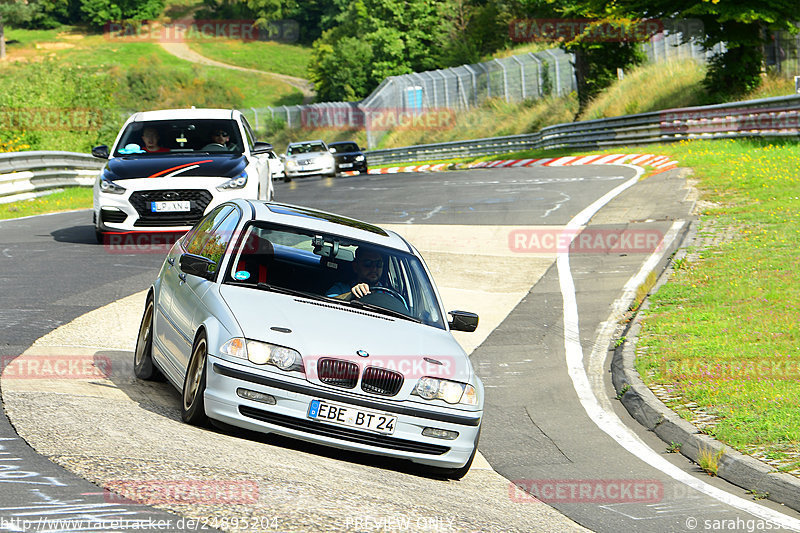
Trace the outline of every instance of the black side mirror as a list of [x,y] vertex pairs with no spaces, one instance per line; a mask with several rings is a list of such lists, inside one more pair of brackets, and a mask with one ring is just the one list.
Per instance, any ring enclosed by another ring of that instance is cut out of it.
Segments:
[[185,253],[181,255],[179,264],[181,269],[184,273],[201,277],[208,280],[212,280],[216,274],[216,263],[207,258],[192,254]]
[[477,314],[465,311],[459,311],[455,310],[448,313],[452,318],[452,319],[449,323],[451,330],[468,332],[474,332],[478,326],[479,318]]
[[100,145],[95,147],[91,151],[92,156],[102,159],[109,159],[109,150],[107,145]]
[[266,142],[256,141],[252,152],[254,154],[261,154],[266,153],[272,150],[273,146],[269,143]]

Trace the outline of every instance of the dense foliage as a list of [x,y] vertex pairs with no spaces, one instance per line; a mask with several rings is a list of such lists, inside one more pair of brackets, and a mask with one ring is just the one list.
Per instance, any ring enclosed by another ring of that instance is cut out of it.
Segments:
[[[756,3],[733,0],[618,0],[612,3],[598,0],[204,0],[198,18],[256,19],[262,27],[289,19],[297,22],[300,42],[313,45],[313,57],[308,74],[321,100],[362,100],[388,76],[477,62],[502,49],[515,46],[509,26],[516,20],[544,19],[595,20],[613,24],[646,19],[672,20],[689,19],[700,22],[702,44],[709,48],[723,42],[726,49],[710,62],[705,83],[712,101],[727,95],[743,93],[759,85],[764,67],[764,45],[774,30],[796,31],[796,0],[766,0]],[[0,35],[3,23],[47,28],[60,23],[85,23],[98,27],[110,21],[155,19],[163,13],[165,0],[0,0]],[[628,69],[642,60],[636,40],[598,41],[585,33],[556,37],[551,43],[575,53],[579,99],[582,108],[614,79],[618,68]]]

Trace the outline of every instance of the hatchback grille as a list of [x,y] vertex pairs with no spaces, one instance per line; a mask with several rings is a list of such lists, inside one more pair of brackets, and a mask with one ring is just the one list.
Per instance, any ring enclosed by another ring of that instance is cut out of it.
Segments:
[[356,363],[335,359],[325,358],[319,360],[317,364],[318,375],[321,382],[327,384],[347,388],[354,388],[358,380],[359,372],[359,367]]
[[[206,208],[212,200],[211,193],[203,189],[186,189],[184,190],[161,190],[139,191],[132,193],[129,201],[139,215],[139,219],[133,224],[136,226],[152,227],[157,226],[192,226],[201,219]],[[178,212],[151,212],[151,202],[168,201],[190,201],[190,211]]]
[[365,369],[363,374],[361,388],[366,392],[389,396],[393,396],[398,393],[402,386],[404,379],[401,373],[379,367],[370,366]]

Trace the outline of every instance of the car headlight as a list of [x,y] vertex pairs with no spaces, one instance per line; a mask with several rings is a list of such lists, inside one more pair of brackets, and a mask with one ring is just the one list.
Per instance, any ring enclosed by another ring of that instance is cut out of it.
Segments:
[[112,194],[123,194],[127,191],[125,188],[116,184],[116,183],[104,175],[100,178],[99,187],[101,192]]
[[474,386],[464,383],[430,377],[423,377],[418,382],[412,393],[419,396],[424,399],[429,400],[441,399],[448,403],[453,404],[461,403],[468,405],[477,405],[477,395]]
[[290,348],[252,340],[239,338],[234,338],[229,340],[220,347],[220,354],[247,360],[255,364],[260,365],[270,364],[287,371],[304,371],[302,357],[299,352]]
[[297,165],[296,161],[292,160],[287,160],[285,163],[285,167],[288,169],[294,169]]
[[247,173],[243,171],[239,176],[232,178],[216,188],[218,190],[242,189],[247,183]]
[[365,156],[363,155],[359,155],[357,156],[356,156],[355,160],[360,162],[365,160]]

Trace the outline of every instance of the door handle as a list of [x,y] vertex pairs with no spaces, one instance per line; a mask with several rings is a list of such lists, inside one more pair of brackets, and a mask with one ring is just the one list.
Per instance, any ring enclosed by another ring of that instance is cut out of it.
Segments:
[[186,274],[184,273],[182,273],[178,275],[178,276],[181,281],[182,282],[186,282]]
[[176,265],[175,264],[175,259],[173,257],[169,257],[167,260],[168,263],[172,266]]

